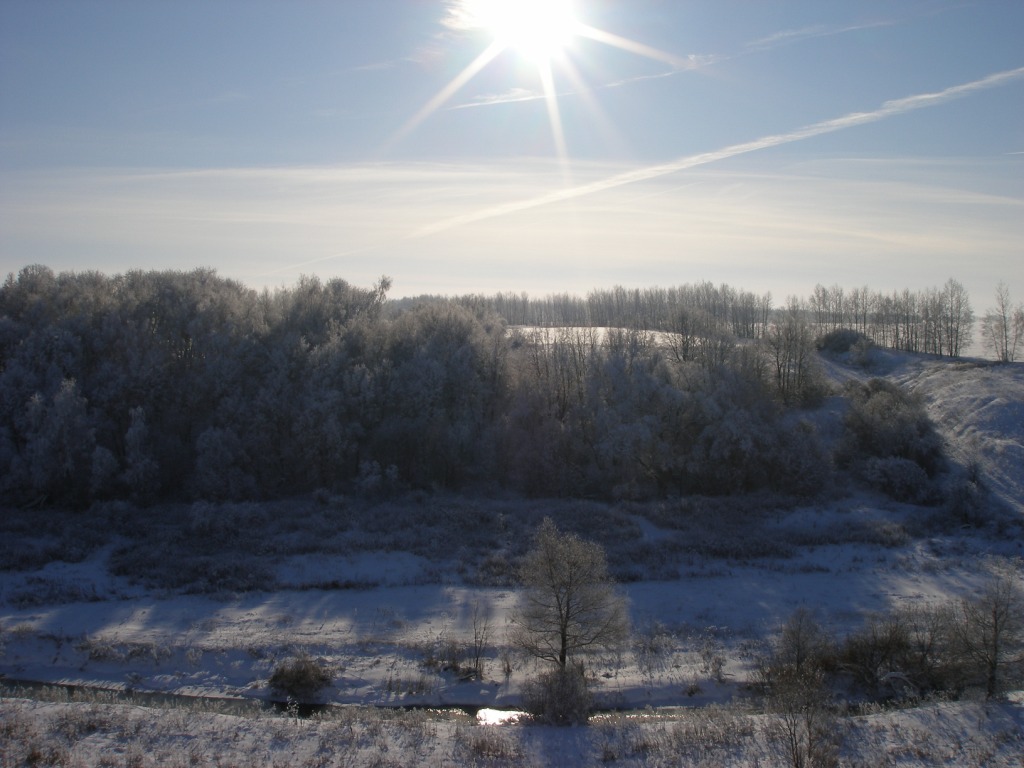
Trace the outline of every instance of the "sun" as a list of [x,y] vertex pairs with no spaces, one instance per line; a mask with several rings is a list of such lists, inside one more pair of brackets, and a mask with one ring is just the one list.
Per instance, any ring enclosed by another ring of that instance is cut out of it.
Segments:
[[542,65],[561,55],[583,28],[577,18],[572,0],[468,0],[466,8],[475,25],[492,35],[496,44],[503,50],[510,50],[530,61]]
[[[580,76],[574,61],[587,51],[572,50],[577,39],[584,39],[668,64],[677,72],[692,66],[688,60],[586,24],[577,12],[577,3],[583,4],[586,0],[445,0],[445,15],[441,23],[454,36],[485,36],[489,38],[482,50],[403,125],[389,143],[393,144],[409,134],[456,95],[475,77],[506,52],[516,55],[527,64],[525,71],[533,70],[540,85],[540,90],[516,88],[516,99],[488,99],[487,104],[540,100],[546,104],[554,146],[564,170],[568,170],[568,151],[560,113],[556,75],[569,81],[575,93],[586,94],[588,87]],[[515,68],[518,76],[522,74],[521,68]]]

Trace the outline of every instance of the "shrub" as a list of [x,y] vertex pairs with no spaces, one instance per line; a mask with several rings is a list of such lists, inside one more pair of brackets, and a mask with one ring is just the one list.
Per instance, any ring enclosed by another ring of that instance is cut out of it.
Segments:
[[475,765],[481,762],[485,764],[517,765],[521,763],[523,756],[522,746],[509,731],[492,726],[458,726],[455,735],[456,743],[470,759],[469,764]]
[[956,646],[954,634],[956,615],[951,605],[901,607],[886,613],[869,616],[862,627],[850,634],[842,643],[838,653],[841,666],[863,690],[878,698],[911,697],[937,692],[959,694],[965,686],[965,665]]
[[10,590],[7,594],[6,600],[12,607],[23,609],[43,605],[52,605],[76,602],[96,602],[103,599],[97,592],[95,584],[89,585],[52,577],[40,576],[31,576],[25,579],[23,587]]
[[764,692],[772,696],[777,686],[808,679],[813,676],[820,676],[835,669],[835,641],[832,635],[820,624],[812,611],[804,607],[799,607],[788,618],[772,644],[770,652],[755,659],[755,678],[757,686]]
[[850,351],[857,345],[869,341],[865,335],[853,329],[839,328],[824,335],[817,340],[816,345],[817,349],[824,352],[835,354],[843,354]]
[[852,382],[846,386],[851,406],[844,419],[845,432],[839,458],[847,462],[874,457],[906,459],[916,464],[931,478],[944,466],[942,441],[927,414],[921,397],[904,392],[897,384],[876,378],[865,384]]
[[875,366],[877,358],[875,345],[866,336],[853,345],[850,351],[849,358],[849,362],[864,369],[869,369]]
[[332,675],[329,669],[321,662],[304,653],[276,664],[269,681],[270,689],[300,701],[307,701],[314,698],[332,682]]
[[891,680],[902,673],[901,662],[907,655],[910,644],[908,629],[904,621],[895,614],[870,616],[862,628],[850,634],[843,643],[840,652],[841,665],[853,676],[854,680],[875,696],[879,693],[884,681]]
[[523,697],[524,709],[531,715],[542,722],[559,725],[581,724],[587,721],[592,708],[592,696],[582,669],[576,665],[563,668],[556,668],[544,673],[524,686]]
[[953,482],[947,490],[943,511],[947,520],[951,523],[958,525],[966,525],[974,527],[981,527],[992,517],[986,491],[981,483],[968,476]]
[[817,620],[812,611],[804,607],[799,607],[792,613],[783,626],[777,643],[776,660],[780,665],[793,668],[797,673],[802,674],[808,670],[820,669],[828,665],[828,660],[832,653],[833,640]]
[[866,460],[862,466],[861,475],[873,488],[881,491],[896,501],[913,504],[920,504],[928,501],[934,496],[927,474],[919,465],[908,459],[894,457],[880,458],[874,457]]

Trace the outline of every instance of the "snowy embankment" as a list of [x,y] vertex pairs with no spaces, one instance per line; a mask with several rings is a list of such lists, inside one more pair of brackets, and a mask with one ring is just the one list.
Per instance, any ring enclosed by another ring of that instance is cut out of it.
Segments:
[[1024,363],[998,364],[986,362],[959,362],[925,360],[908,366],[894,377],[896,381],[925,398],[930,416],[944,436],[951,457],[962,463],[975,462],[981,472],[982,482],[1017,513],[1024,515]]
[[962,466],[975,464],[985,486],[1018,514],[1024,514],[1024,363],[996,363],[980,359],[956,360],[874,349],[870,368],[853,368],[828,359],[823,360],[826,375],[837,386],[849,380],[865,381],[873,376],[888,378],[924,398],[928,414],[943,437],[949,457]]

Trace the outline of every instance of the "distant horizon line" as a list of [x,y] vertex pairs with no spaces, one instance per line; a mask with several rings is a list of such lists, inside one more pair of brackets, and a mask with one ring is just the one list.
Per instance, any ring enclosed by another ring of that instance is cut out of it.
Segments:
[[[475,297],[486,298],[510,295],[529,299],[572,298],[586,299],[590,293],[620,289],[629,293],[676,290],[686,288],[709,286],[717,290],[727,288],[739,293],[749,293],[759,297],[775,298],[771,290],[759,292],[742,285],[738,286],[724,281],[696,280],[663,284],[628,285],[621,283],[594,285],[582,292],[567,289],[535,293],[522,289],[509,288],[492,291],[470,291],[458,293],[443,293],[421,292],[392,296],[385,293],[386,301],[397,301],[422,299],[455,300]],[[373,286],[360,285],[340,275],[325,278],[315,273],[301,273],[290,285],[276,286],[255,286],[242,279],[224,275],[216,266],[198,265],[188,268],[132,268],[117,272],[109,272],[96,268],[56,270],[44,263],[32,262],[14,270],[7,271],[0,286],[1,291],[13,280],[19,279],[23,271],[40,268],[51,272],[55,277],[97,274],[106,279],[114,279],[131,273],[188,275],[194,273],[207,272],[222,280],[236,283],[255,293],[286,291],[294,289],[303,278],[313,278],[323,285],[339,279],[352,287],[366,290]],[[888,289],[873,289],[870,284],[850,286],[832,282],[829,286],[819,281],[814,286],[831,290],[838,289],[847,294],[854,291],[866,291],[870,294],[888,296],[906,292],[917,293],[940,289],[944,286],[934,285],[921,288],[904,287]],[[945,286],[951,281],[963,287],[962,281],[950,275],[944,282]],[[376,281],[386,280],[393,285],[394,281],[390,275],[380,275]],[[993,286],[993,293],[1000,285],[1009,286],[1005,279]],[[785,298],[802,298],[793,293]]]

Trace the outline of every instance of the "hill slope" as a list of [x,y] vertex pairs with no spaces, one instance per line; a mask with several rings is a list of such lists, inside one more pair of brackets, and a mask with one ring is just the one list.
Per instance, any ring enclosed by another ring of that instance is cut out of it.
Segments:
[[984,483],[995,495],[1019,514],[1024,514],[1024,365],[941,361],[915,358],[894,373],[893,378],[910,390],[921,393],[927,405],[928,412],[945,439],[951,458],[961,463],[976,462]]
[[888,379],[923,397],[928,415],[942,436],[951,459],[962,466],[975,465],[985,486],[1002,502],[1018,514],[1024,515],[1024,363],[1001,364],[979,360],[955,360],[877,349],[872,352],[871,365],[867,368],[845,364],[844,360],[826,356],[821,357],[826,376],[837,386],[851,380],[866,381],[874,376]]

